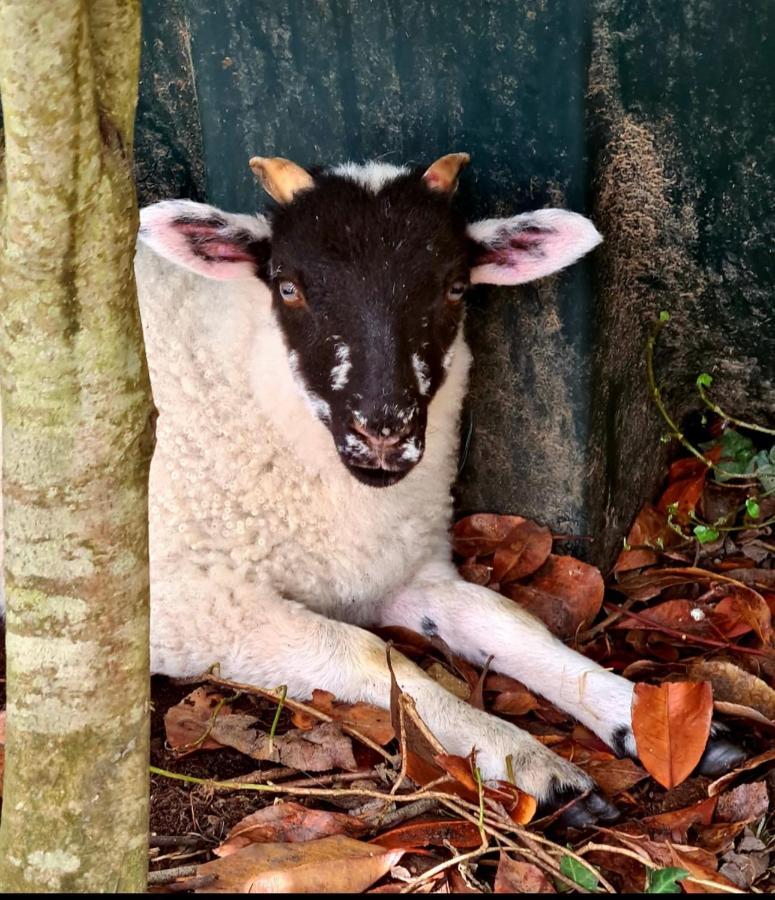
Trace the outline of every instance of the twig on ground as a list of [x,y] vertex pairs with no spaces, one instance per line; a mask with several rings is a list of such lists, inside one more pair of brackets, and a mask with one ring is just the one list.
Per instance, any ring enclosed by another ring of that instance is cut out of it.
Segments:
[[[706,638],[678,630],[657,622],[640,613],[630,610],[627,615],[657,631],[675,637],[685,644],[698,644],[704,646],[728,650],[771,659],[775,654],[772,650],[764,650],[748,647],[734,643]],[[612,604],[605,603],[603,607],[607,610],[618,609]]]
[[162,885],[169,884],[180,878],[191,876],[196,874],[197,866],[193,865],[185,865],[161,870],[153,871],[148,873],[148,885]]
[[392,828],[416,817],[427,813],[436,808],[439,802],[437,799],[421,799],[397,808],[382,815],[375,816],[372,822],[374,829],[383,829]]
[[[336,721],[333,717],[319,710],[312,706],[290,698],[283,699],[279,691],[248,684],[238,683],[206,672],[199,680],[212,684],[262,696],[277,703],[283,702],[288,708],[304,713],[325,722]],[[396,762],[395,758],[377,743],[345,723],[340,722],[341,727],[344,732],[375,751],[392,764]]]
[[161,835],[151,834],[149,837],[149,845],[152,847],[158,847],[164,849],[178,847],[199,847],[210,843],[201,835],[196,834],[176,835]]

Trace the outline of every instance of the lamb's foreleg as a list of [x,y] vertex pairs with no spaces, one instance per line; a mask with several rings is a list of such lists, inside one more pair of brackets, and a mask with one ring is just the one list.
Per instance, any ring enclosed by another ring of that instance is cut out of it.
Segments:
[[[542,622],[512,601],[488,589],[463,581],[448,562],[440,562],[426,567],[404,588],[385,600],[380,611],[380,624],[404,626],[427,635],[438,634],[455,653],[480,665],[491,655],[493,669],[516,678],[585,725],[620,755],[636,755],[631,716],[633,684],[566,646],[549,632]],[[704,775],[724,771],[744,758],[741,751],[716,733],[709,743],[700,766]]]
[[[152,617],[152,664],[154,671],[178,677],[197,674],[217,661],[225,678],[267,686],[287,685],[289,695],[304,699],[316,688],[328,690],[344,701],[363,701],[388,708],[391,682],[384,641],[357,626],[331,620],[263,589],[258,596],[247,596],[257,588],[252,585],[213,600],[212,593],[198,601],[189,595],[185,604],[155,602]],[[532,736],[509,723],[474,708],[450,694],[405,657],[394,652],[392,662],[399,685],[415,700],[419,714],[449,753],[466,756],[476,747],[478,764],[486,779],[507,778],[506,756],[511,756],[518,786],[546,805],[591,791],[573,807],[577,823],[614,815],[616,810],[596,792],[594,782],[577,767],[554,754]]]

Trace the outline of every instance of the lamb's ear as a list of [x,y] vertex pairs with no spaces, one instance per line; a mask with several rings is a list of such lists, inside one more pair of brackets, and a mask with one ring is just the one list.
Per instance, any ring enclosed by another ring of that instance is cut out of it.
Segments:
[[221,280],[256,278],[266,280],[271,249],[270,230],[268,223],[261,217],[227,213],[214,207],[185,200],[161,201],[140,211],[139,239],[163,257],[183,267],[210,278]]
[[528,282],[548,275],[573,263],[603,240],[592,222],[579,214],[557,209],[543,209],[505,219],[482,220],[468,226],[468,235],[473,244],[470,282],[510,285]]

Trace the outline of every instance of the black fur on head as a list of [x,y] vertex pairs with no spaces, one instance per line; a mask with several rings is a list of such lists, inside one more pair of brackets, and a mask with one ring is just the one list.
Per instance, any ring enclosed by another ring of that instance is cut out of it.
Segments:
[[269,272],[275,313],[286,342],[295,377],[330,430],[343,463],[358,480],[372,486],[387,486],[400,480],[418,463],[424,451],[428,405],[442,383],[462,317],[462,295],[468,283],[470,262],[465,220],[452,209],[448,194],[428,188],[420,171],[402,173],[374,189],[335,172],[313,172],[314,187],[298,192],[289,203],[278,207],[271,216],[272,234]]

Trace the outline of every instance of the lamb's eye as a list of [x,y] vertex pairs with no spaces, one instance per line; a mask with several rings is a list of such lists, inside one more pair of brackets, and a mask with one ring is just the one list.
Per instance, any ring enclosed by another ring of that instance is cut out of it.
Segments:
[[302,292],[294,282],[286,280],[279,283],[279,294],[286,306],[293,307],[301,307],[304,303],[304,298]]
[[446,299],[451,304],[457,304],[461,302],[465,293],[467,286],[467,284],[461,280],[459,280],[452,283],[447,290]]

